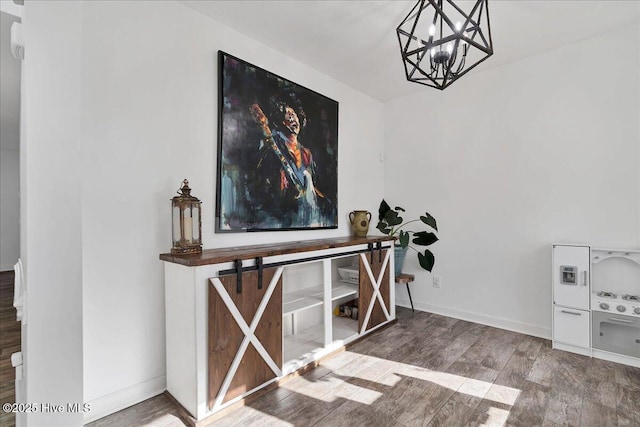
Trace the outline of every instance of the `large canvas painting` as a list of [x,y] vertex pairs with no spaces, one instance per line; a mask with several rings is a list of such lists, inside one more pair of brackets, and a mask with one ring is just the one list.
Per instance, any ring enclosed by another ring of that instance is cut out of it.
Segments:
[[320,94],[221,51],[218,54],[219,68],[219,130],[216,205],[216,232],[337,228],[338,103]]

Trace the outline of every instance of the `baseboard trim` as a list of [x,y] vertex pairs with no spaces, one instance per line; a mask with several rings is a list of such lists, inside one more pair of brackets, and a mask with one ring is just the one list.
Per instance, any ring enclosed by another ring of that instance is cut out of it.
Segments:
[[146,381],[87,402],[91,406],[91,411],[85,413],[84,420],[85,424],[92,422],[141,402],[155,396],[163,393],[166,389],[166,376],[165,375]]
[[[422,303],[414,300],[414,309],[472,322],[533,336],[551,340],[551,328],[544,328],[534,325],[512,321],[508,319],[500,318],[477,313],[458,310],[447,307],[438,306]],[[400,298],[396,298],[396,304],[403,307],[412,308],[408,299]]]
[[582,347],[578,347],[573,345],[555,342],[552,342],[552,348],[555,350],[559,350],[573,353],[578,354],[592,358],[592,353],[591,349]]
[[618,354],[612,353],[605,351],[594,349],[592,351],[593,357],[613,362],[627,365],[635,367],[640,369],[640,358]]

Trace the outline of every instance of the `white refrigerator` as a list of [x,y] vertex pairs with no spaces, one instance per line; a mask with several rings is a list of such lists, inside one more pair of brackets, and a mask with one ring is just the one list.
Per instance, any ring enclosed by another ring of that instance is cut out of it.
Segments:
[[590,355],[590,247],[579,245],[553,245],[552,275],[553,291],[553,348],[564,350],[586,355]]

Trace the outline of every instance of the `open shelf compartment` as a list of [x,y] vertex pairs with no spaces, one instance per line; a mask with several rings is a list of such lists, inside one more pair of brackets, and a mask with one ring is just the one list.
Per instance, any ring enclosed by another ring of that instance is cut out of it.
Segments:
[[353,319],[344,317],[333,316],[332,330],[333,340],[334,342],[341,341],[345,344],[356,338],[358,334],[358,323],[357,319]]
[[[320,351],[332,343],[343,345],[358,336],[358,320],[333,315],[333,309],[343,303],[358,297],[359,287],[357,283],[357,266],[357,257],[349,256],[326,262],[331,264],[311,263],[287,268],[284,273],[283,312],[283,345],[285,365],[295,365],[315,356]],[[327,280],[331,285],[330,300],[325,307],[324,284]],[[345,279],[337,269],[352,269],[351,274]],[[329,330],[325,330],[325,322],[329,322]],[[330,277],[323,276],[330,271]]]
[[[283,294],[283,315],[287,315],[323,304],[323,285],[319,285]],[[358,286],[347,282],[338,281],[332,283],[332,301],[349,296],[357,297],[358,293]]]
[[318,349],[322,349],[324,346],[324,324],[316,324],[305,329],[284,337],[284,362],[304,358],[314,354]]

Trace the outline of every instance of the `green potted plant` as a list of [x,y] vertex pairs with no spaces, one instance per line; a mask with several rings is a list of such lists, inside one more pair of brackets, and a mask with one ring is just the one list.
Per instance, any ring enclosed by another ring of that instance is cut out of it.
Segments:
[[[383,198],[379,208],[379,222],[377,226],[378,230],[385,234],[396,238],[395,255],[395,276],[399,275],[402,270],[402,266],[407,249],[410,248],[416,252],[420,266],[425,270],[431,272],[435,262],[435,256],[429,249],[419,250],[410,244],[410,240],[414,245],[425,246],[429,246],[439,240],[434,232],[428,231],[430,229],[438,232],[436,220],[433,216],[426,212],[417,219],[404,222],[404,220],[400,215],[401,212],[407,212],[402,207],[396,206],[393,210]],[[420,230],[418,231],[404,228],[407,226],[416,223],[428,226],[427,230]]]

